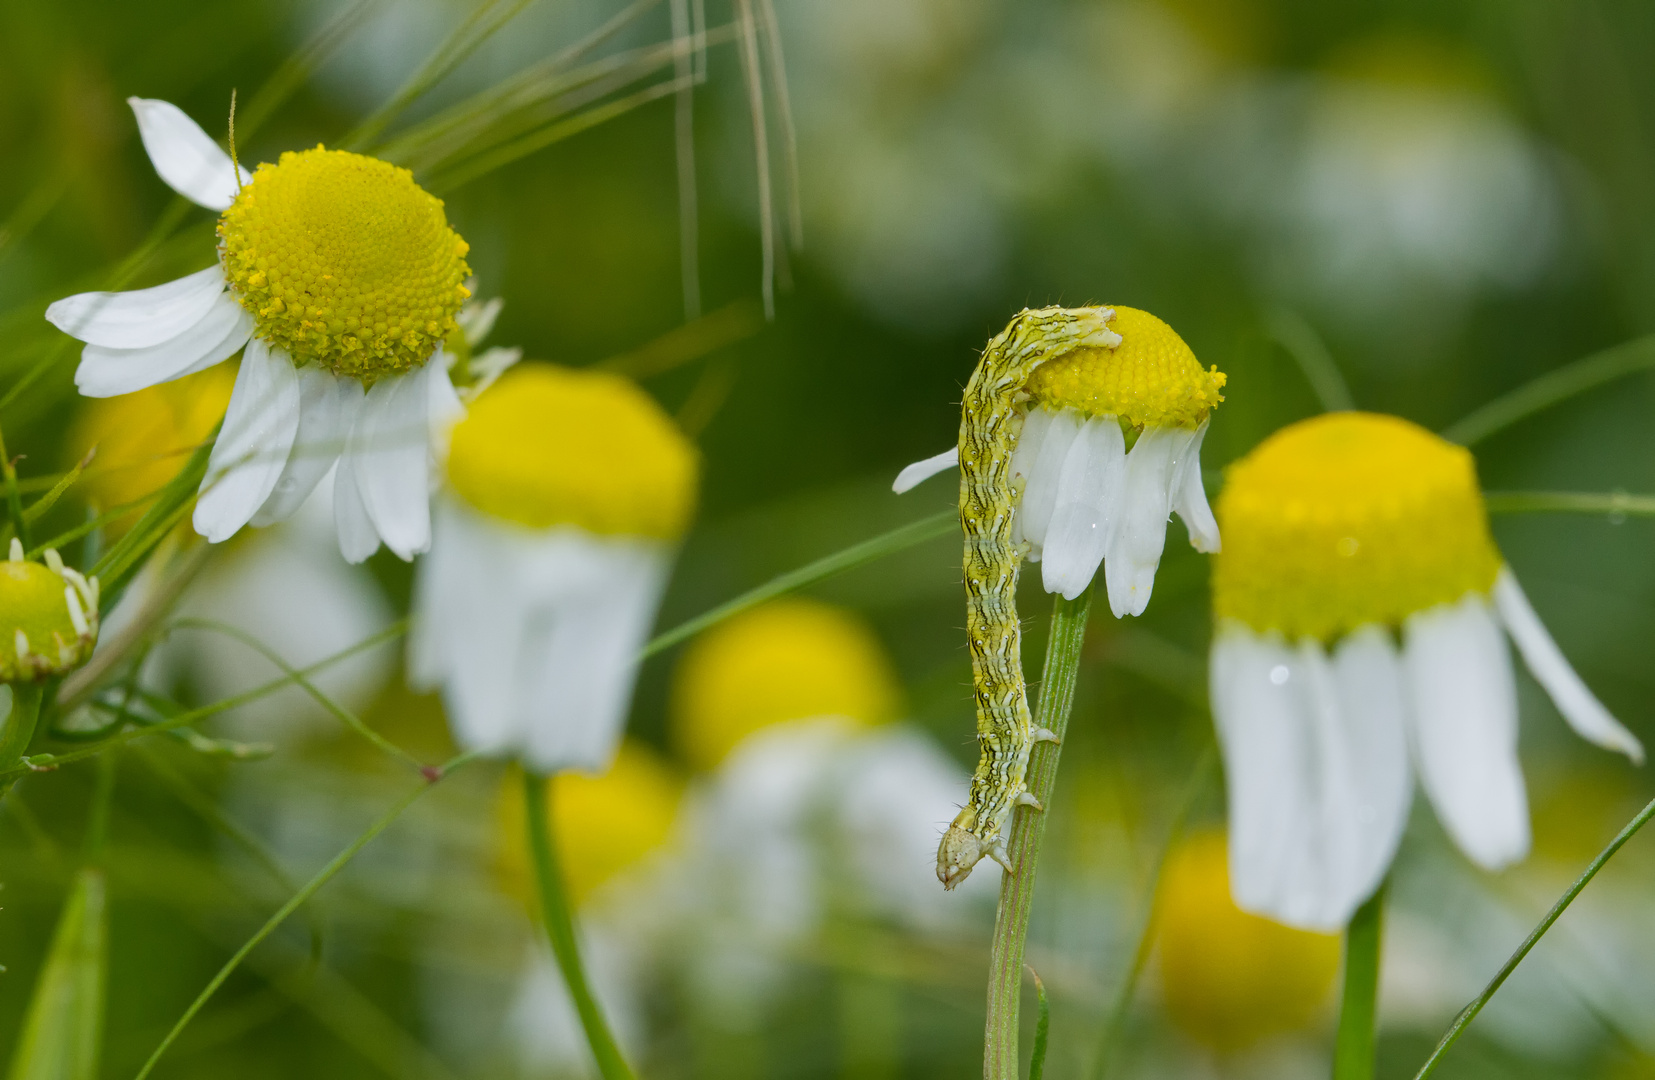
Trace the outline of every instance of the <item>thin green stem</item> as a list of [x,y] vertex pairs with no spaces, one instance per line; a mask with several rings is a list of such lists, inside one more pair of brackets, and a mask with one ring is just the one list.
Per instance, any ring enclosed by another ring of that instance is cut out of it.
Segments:
[[[1007,847],[1008,862],[1016,869],[1003,875],[996,924],[992,941],[984,1058],[984,1080],[1019,1080],[1019,1018],[1025,943],[1047,810],[1021,805],[1014,815]],[[1072,705],[1092,595],[1090,587],[1075,600],[1056,598],[1041,683],[1042,690],[1034,723],[1056,734],[1058,741],[1037,743],[1031,753],[1026,778],[1027,790],[1041,808],[1050,808],[1063,739]]]
[[1049,1039],[1050,1013],[1048,997],[1043,982],[1031,965],[1024,965],[1035,987],[1037,999],[1037,1020],[1029,1071],[1029,1080],[1042,1080]]
[[688,639],[714,625],[762,603],[958,530],[959,511],[951,509],[898,528],[781,575],[651,639],[642,649],[641,658],[646,658]]
[[1443,1056],[1526,956],[1602,868],[1655,814],[1655,800],[1651,800],[1592,861],[1576,881],[1565,891],[1484,988],[1456,1017],[1429,1057],[1415,1076],[1415,1080],[1423,1080],[1434,1071]]
[[26,751],[36,729],[43,693],[43,685],[38,682],[21,682],[4,684],[7,712],[0,720],[0,771],[15,767]]
[[1296,313],[1286,309],[1278,309],[1268,318],[1268,329],[1271,337],[1286,350],[1295,361],[1316,395],[1324,411],[1347,411],[1355,408],[1354,399],[1325,342],[1310,323]]
[[1655,334],[1643,336],[1577,360],[1546,374],[1487,403],[1443,430],[1442,437],[1466,446],[1471,446],[1561,401],[1619,378],[1655,367]]
[[134,1080],[144,1080],[183,1030],[252,951],[335,876],[369,843],[393,823],[411,804],[442,779],[470,761],[473,755],[462,754],[431,773],[428,780],[408,792],[324,867],[270,917],[261,928],[232,955],[198,995],[148,1058]]
[[1383,914],[1386,886],[1381,887],[1357,910],[1347,927],[1345,936],[1343,994],[1334,1052],[1333,1080],[1373,1080],[1376,1066],[1376,1015],[1383,932]]
[[1488,513],[1522,514],[1527,513],[1567,513],[1621,517],[1633,516],[1640,517],[1655,516],[1655,496],[1614,491],[1605,493],[1587,492],[1486,492],[1484,498]]
[[4,439],[3,432],[0,432],[0,472],[3,476],[5,485],[5,494],[8,510],[15,536],[20,539],[25,549],[31,546],[28,528],[29,521],[24,512],[21,501],[15,464],[9,454]]
[[576,941],[571,912],[549,827],[550,801],[547,779],[526,769],[523,774],[527,833],[546,934],[582,1024],[591,1051],[603,1080],[632,1080],[634,1075],[623,1057],[589,985]]
[[97,762],[97,775],[88,817],[87,831],[84,841],[84,859],[89,866],[100,866],[107,843],[109,821],[112,808],[118,754],[110,753],[99,758]]
[[1140,979],[1152,952],[1155,939],[1155,903],[1170,854],[1184,834],[1190,817],[1211,780],[1217,761],[1216,746],[1209,740],[1186,782],[1180,801],[1158,852],[1140,900],[1141,922],[1138,936],[1130,963],[1104,1023],[1093,1067],[1093,1080],[1105,1080],[1117,1046]]

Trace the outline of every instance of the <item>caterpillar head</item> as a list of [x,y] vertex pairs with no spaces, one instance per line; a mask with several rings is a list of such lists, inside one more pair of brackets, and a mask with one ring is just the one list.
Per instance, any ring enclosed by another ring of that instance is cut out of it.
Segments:
[[946,890],[951,890],[966,879],[975,865],[988,853],[989,843],[955,823],[948,828],[938,848],[937,865],[937,877]]

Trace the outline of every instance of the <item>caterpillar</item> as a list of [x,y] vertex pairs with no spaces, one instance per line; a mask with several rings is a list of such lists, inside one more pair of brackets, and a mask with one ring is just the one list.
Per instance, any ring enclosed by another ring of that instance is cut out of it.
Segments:
[[1013,539],[1017,489],[1011,463],[1023,422],[1019,407],[1028,379],[1040,364],[1083,347],[1115,347],[1121,339],[1107,327],[1115,312],[1109,308],[1048,308],[1021,311],[987,346],[964,391],[960,435],[960,517],[964,540],[963,575],[966,594],[968,646],[972,662],[979,756],[968,801],[943,835],[937,854],[937,875],[946,890],[956,887],[985,855],[1010,871],[1001,833],[1015,805],[1040,806],[1026,790],[1026,771],[1033,743],[1057,737],[1033,725],[1021,663],[1021,634],[1014,596],[1026,545]]

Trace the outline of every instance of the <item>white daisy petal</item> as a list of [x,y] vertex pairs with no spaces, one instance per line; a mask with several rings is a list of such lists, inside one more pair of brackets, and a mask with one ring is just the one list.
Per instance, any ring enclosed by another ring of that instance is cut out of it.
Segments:
[[940,473],[957,467],[959,462],[959,450],[957,446],[926,459],[910,464],[901,470],[892,486],[892,490],[899,495],[905,493],[927,479]]
[[1039,447],[1030,464],[1019,512],[1021,535],[1033,545],[1029,558],[1036,562],[1042,558],[1048,529],[1058,501],[1059,484],[1070,447],[1080,433],[1082,418],[1076,410],[1055,411],[1035,410],[1045,414],[1045,428]]
[[1198,551],[1211,554],[1221,550],[1219,530],[1207,498],[1201,471],[1200,452],[1209,421],[1204,420],[1197,429],[1190,445],[1184,452],[1174,483],[1173,509],[1183,521],[1189,533],[1191,545]]
[[410,685],[421,693],[435,690],[454,673],[452,650],[448,647],[447,629],[454,624],[460,605],[472,587],[468,573],[469,566],[487,555],[477,551],[459,515],[460,511],[443,497],[433,503],[433,541],[431,551],[416,564],[412,606],[416,616],[408,633],[407,676]]
[[246,168],[238,171],[231,159],[203,129],[178,107],[164,100],[129,97],[128,103],[135,113],[144,147],[157,173],[168,186],[201,206],[218,211],[226,210],[237,196],[240,186],[252,180]]
[[1244,910],[1291,923],[1316,902],[1303,881],[1317,800],[1310,781],[1314,755],[1302,697],[1292,684],[1296,657],[1277,635],[1259,635],[1235,622],[1220,625],[1211,650],[1210,701],[1225,768],[1228,808],[1229,868],[1234,901]]
[[1105,572],[1111,609],[1116,617],[1141,615],[1147,606],[1164,545],[1176,471],[1196,433],[1187,429],[1146,426],[1127,457],[1117,525],[1106,553]]
[[246,345],[253,332],[253,318],[226,292],[218,295],[202,318],[178,335],[156,345],[131,349],[112,348],[89,344],[82,350],[82,359],[74,378],[81,395],[98,398],[117,396],[184,377],[223,361]]
[[[354,564],[361,563],[376,552],[380,545],[380,538],[364,505],[357,483],[355,471],[346,455],[341,456],[334,469],[334,515],[341,553],[348,563]],[[363,394],[361,386],[353,380],[342,380],[346,385],[346,394],[354,386],[354,400],[348,407],[354,415],[359,411]]]
[[1055,506],[1043,539],[1042,581],[1046,590],[1072,600],[1089,586],[1118,526],[1127,456],[1122,431],[1113,416],[1087,418],[1069,447],[1060,472]]
[[1499,571],[1492,594],[1499,616],[1530,672],[1546,691],[1570,727],[1583,738],[1605,748],[1623,753],[1635,763],[1642,764],[1644,753],[1640,741],[1614,718],[1579,677],[1562,653],[1533,608],[1511,570],[1508,565]]
[[[1013,454],[1011,467],[1013,485],[1025,489],[1050,425],[1051,413],[1047,410],[1036,408],[1028,413],[1024,420]],[[1023,531],[1023,525],[1026,515],[1021,506],[1022,500],[1020,490],[1013,522],[1013,545],[1022,545],[1026,540]]]
[[433,464],[438,467],[445,461],[452,427],[465,415],[465,408],[454,386],[448,370],[448,361],[440,348],[428,365],[432,369],[428,376],[429,401],[428,414]]
[[[522,586],[518,562],[510,545],[460,507],[447,508],[443,540],[453,549],[447,554],[448,595],[453,602],[443,610],[441,624],[433,620],[423,632],[431,635],[420,649],[445,654],[429,662],[448,671],[442,693],[456,740],[463,749],[497,754],[517,749],[522,743],[521,717],[517,708],[516,673],[520,666],[531,598]],[[422,623],[430,612],[420,609]]]
[[1348,797],[1342,804],[1352,816],[1343,832],[1342,864],[1348,908],[1339,917],[1340,924],[1378,888],[1400,844],[1412,800],[1413,784],[1408,758],[1403,682],[1395,646],[1388,632],[1371,624],[1353,631],[1334,647],[1331,669],[1348,751]]
[[626,540],[588,540],[588,544],[604,549],[589,580],[553,610],[540,612],[540,635],[524,658],[521,715],[525,716],[524,750],[527,767],[543,772],[574,769],[600,773],[608,767],[623,733],[638,663],[638,654],[652,624],[671,560],[665,545]]
[[1482,596],[1468,594],[1462,601],[1415,614],[1404,623],[1403,665],[1413,748],[1420,780],[1446,830],[1472,860],[1487,869],[1498,869],[1525,856],[1530,840],[1526,792],[1517,753],[1517,710],[1513,672],[1500,628]]
[[343,463],[353,470],[361,503],[381,541],[405,561],[428,548],[430,540],[429,495],[430,455],[428,364],[407,373],[379,380],[367,393],[354,422]]
[[60,330],[86,343],[117,349],[132,349],[158,345],[187,331],[204,317],[225,288],[225,275],[217,263],[201,271],[151,288],[118,292],[92,292],[77,294],[54,302],[46,309],[45,318]]
[[240,368],[220,433],[213,447],[193,517],[196,531],[213,543],[228,539],[250,520],[269,495],[283,471],[299,426],[300,392],[298,373],[284,353],[273,354],[261,339],[254,339],[249,345]]
[[[264,504],[252,520],[253,525],[261,527],[286,519],[298,510],[341,454],[354,417],[353,408],[361,399],[360,391],[353,395],[346,387],[347,383],[358,385],[353,379],[341,378],[322,368],[308,365],[297,370],[300,393],[300,417],[293,447],[282,473]],[[273,350],[272,355],[292,363],[286,351]]]

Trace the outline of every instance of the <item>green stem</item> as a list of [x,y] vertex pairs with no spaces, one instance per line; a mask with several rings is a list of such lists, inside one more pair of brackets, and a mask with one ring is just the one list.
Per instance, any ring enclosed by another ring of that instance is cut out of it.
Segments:
[[1423,1080],[1433,1072],[1446,1052],[1455,1042],[1526,956],[1601,869],[1655,814],[1655,800],[1651,800],[1592,861],[1576,881],[1565,891],[1484,988],[1458,1015],[1416,1075],[1414,1080]]
[[1382,945],[1383,911],[1386,888],[1384,884],[1356,911],[1346,930],[1343,997],[1336,1039],[1333,1067],[1333,1080],[1372,1080],[1375,1074],[1376,1054],[1376,1008]]
[[523,774],[527,833],[547,937],[581,1021],[592,1053],[603,1080],[632,1080],[633,1074],[622,1055],[588,983],[576,941],[570,909],[549,827],[551,805],[546,777],[525,770]]
[[1620,517],[1633,516],[1638,517],[1655,516],[1655,496],[1614,491],[1605,493],[1587,492],[1487,492],[1484,496],[1488,512],[1510,514],[1533,513],[1574,513]]
[[[1007,847],[1008,861],[1016,870],[1003,874],[997,919],[992,942],[984,1059],[984,1080],[1019,1080],[1018,1036],[1024,950],[1046,813],[1029,806],[1019,806],[1015,814]],[[1072,704],[1092,594],[1090,588],[1074,601],[1056,598],[1041,683],[1042,689],[1035,723],[1058,736],[1059,741],[1037,743],[1031,754],[1027,774],[1027,789],[1041,807],[1050,807],[1062,745]]]
[[1049,1039],[1050,1013],[1048,997],[1043,983],[1034,969],[1030,966],[1025,965],[1037,993],[1037,1020],[1029,1071],[1029,1080],[1042,1080]]
[[1590,355],[1546,374],[1482,406],[1442,431],[1443,438],[1467,446],[1471,446],[1508,427],[1567,398],[1628,375],[1655,367],[1655,335],[1647,335]]
[[8,774],[7,770],[19,766],[35,732],[44,692],[44,684],[37,682],[19,682],[15,683],[0,683],[0,695],[5,697],[6,714],[0,721],[0,800],[4,798],[21,774]]

